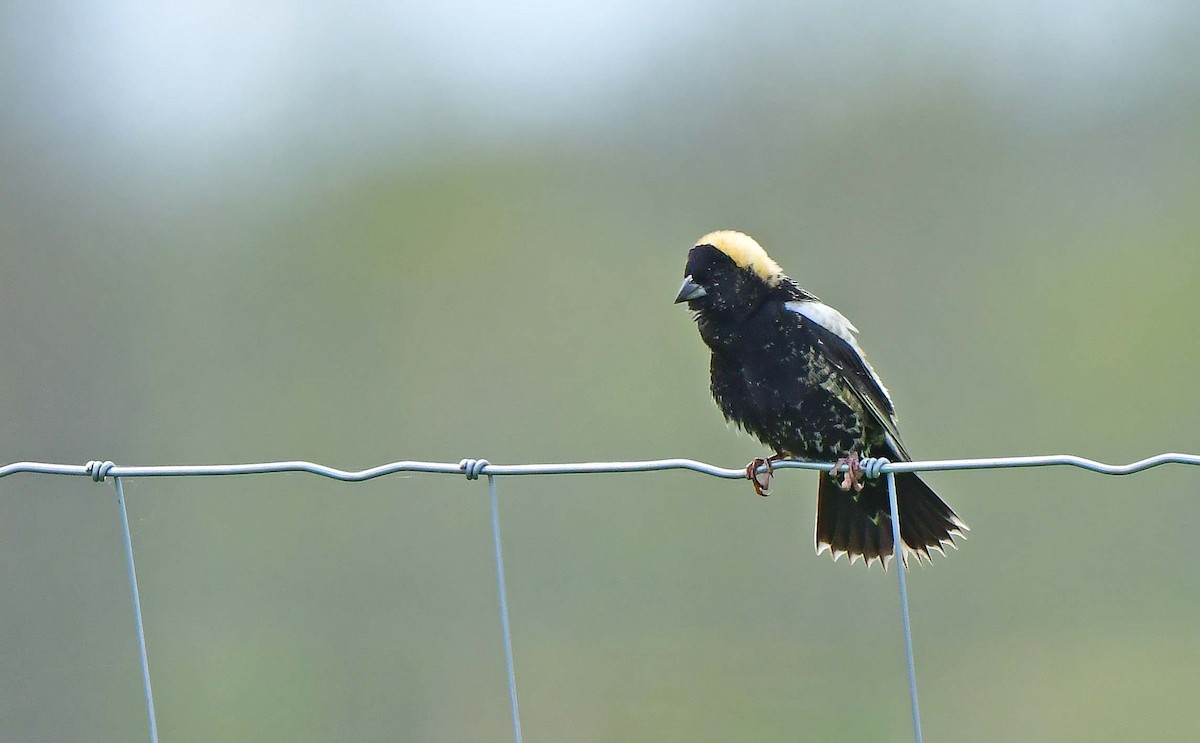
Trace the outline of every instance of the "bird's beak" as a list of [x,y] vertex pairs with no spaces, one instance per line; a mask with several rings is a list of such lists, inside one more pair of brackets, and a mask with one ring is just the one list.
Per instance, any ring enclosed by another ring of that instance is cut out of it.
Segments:
[[686,302],[706,296],[707,292],[705,288],[694,281],[689,274],[685,279],[674,302],[677,303]]

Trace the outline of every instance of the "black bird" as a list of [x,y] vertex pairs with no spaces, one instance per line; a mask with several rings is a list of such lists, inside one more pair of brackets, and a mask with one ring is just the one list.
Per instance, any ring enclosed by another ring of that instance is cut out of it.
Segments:
[[[894,554],[886,479],[861,478],[858,457],[886,457],[893,461],[912,461],[899,436],[894,406],[886,388],[865,357],[854,335],[858,330],[843,315],[797,285],[754,239],[740,232],[725,230],[704,235],[689,252],[683,284],[675,301],[688,303],[704,341],[711,350],[711,393],[724,416],[771,448],[776,455],[749,463],[747,473],[759,495],[767,495],[771,462],[786,458],[839,462],[832,472],[820,476],[815,533],[817,554],[829,549],[834,559],[848,553],[851,563],[861,556],[868,566]],[[941,552],[968,528],[948,505],[913,472],[896,474],[904,562],[909,552],[927,560],[931,549]],[[765,480],[758,479],[758,468],[767,465]],[[839,483],[838,473],[843,464],[848,469]]]

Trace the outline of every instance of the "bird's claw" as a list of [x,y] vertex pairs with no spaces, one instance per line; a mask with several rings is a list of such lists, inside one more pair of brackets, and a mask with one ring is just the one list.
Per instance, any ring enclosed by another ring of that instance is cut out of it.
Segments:
[[[765,497],[770,495],[770,485],[773,475],[773,463],[785,457],[784,453],[777,453],[771,457],[765,458],[756,458],[747,465],[745,473],[747,479],[751,481],[757,495]],[[767,467],[760,481],[758,469],[763,466]]]
[[859,465],[860,458],[856,451],[851,451],[848,456],[839,458],[828,474],[836,479],[842,467],[847,467],[842,479],[838,485],[841,490],[859,492],[863,491],[862,470]]
[[[751,481],[753,487],[757,495],[765,497],[770,494],[770,485],[773,473],[773,469],[769,458],[760,458],[753,459],[746,467],[746,478]],[[762,479],[759,480],[758,469],[765,465],[767,470],[762,474]]]

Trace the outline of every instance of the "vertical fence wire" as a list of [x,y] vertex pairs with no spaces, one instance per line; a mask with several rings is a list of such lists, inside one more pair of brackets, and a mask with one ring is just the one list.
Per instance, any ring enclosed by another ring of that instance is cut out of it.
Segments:
[[121,521],[123,542],[133,606],[147,716],[151,743],[158,743],[157,724],[150,677],[141,606],[136,574],[129,522],[121,477],[114,477],[114,482]]
[[909,688],[914,737],[916,743],[922,743],[922,735],[916,683],[915,665],[911,633],[910,619],[903,554],[903,544],[901,537],[897,492],[894,472],[887,472],[887,479],[893,541],[893,561],[897,566],[897,571]]
[[511,709],[514,743],[522,743],[522,738],[513,655],[504,567],[502,552],[497,491],[495,476],[488,474],[488,483],[498,591],[505,658]]

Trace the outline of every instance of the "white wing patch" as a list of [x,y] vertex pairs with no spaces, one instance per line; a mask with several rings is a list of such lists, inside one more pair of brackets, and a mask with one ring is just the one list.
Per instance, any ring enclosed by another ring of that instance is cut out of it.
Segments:
[[858,330],[849,320],[836,309],[819,301],[790,301],[785,303],[785,308],[805,317],[837,335],[848,343],[861,354],[861,350],[854,335]]
[[800,315],[837,336],[847,343],[858,356],[878,387],[890,404],[892,403],[890,393],[866,358],[854,334],[859,331],[847,318],[834,308],[819,301],[789,301],[784,303],[785,309]]

